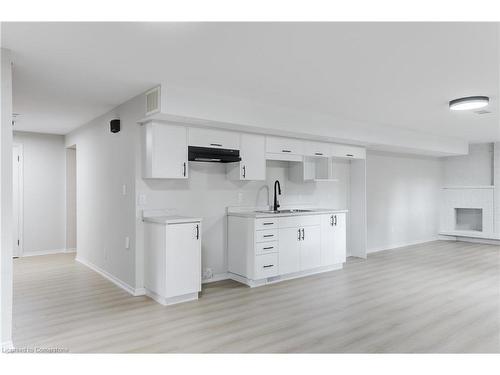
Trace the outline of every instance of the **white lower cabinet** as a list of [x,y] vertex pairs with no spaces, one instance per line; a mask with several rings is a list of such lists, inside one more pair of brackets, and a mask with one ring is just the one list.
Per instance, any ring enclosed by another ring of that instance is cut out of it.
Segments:
[[321,220],[321,265],[326,266],[332,264],[344,263],[346,260],[346,213],[331,213],[333,214],[322,215]]
[[329,215],[324,214],[291,216],[286,216],[271,218],[258,218],[233,215],[228,215],[228,269],[230,277],[251,286],[256,286],[285,279],[333,269],[340,268],[345,261],[346,247],[346,239],[345,212],[333,212]]
[[145,255],[144,259],[145,265],[145,287],[147,295],[164,305],[168,305],[199,298],[198,294],[201,290],[201,221],[194,222],[174,223],[145,223]]

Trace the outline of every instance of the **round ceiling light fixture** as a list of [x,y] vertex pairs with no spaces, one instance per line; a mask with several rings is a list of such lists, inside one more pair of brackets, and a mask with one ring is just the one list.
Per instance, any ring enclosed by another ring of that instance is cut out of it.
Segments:
[[487,106],[489,103],[489,97],[485,96],[472,96],[468,97],[465,97],[452,100],[449,102],[449,106],[450,110],[459,111],[465,110],[469,110],[481,108]]

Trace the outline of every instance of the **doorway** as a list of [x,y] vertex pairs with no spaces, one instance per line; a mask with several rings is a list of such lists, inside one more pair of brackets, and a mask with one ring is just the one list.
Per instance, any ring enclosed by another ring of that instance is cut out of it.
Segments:
[[20,144],[14,144],[13,147],[13,216],[13,258],[21,257],[23,254],[23,193],[24,189],[23,168],[23,146]]

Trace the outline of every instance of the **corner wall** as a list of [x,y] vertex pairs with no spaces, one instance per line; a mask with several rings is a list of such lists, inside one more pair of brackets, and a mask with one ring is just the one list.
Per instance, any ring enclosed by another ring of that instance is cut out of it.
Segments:
[[0,311],[0,346],[12,346],[12,311],[13,283],[12,261],[13,247],[13,222],[12,169],[13,164],[12,158],[12,71],[10,51],[0,48],[0,173],[1,177],[0,192]]
[[367,155],[367,206],[368,252],[371,252],[394,248],[437,239],[439,224],[440,193],[442,184],[442,161],[437,158],[424,157],[369,151]]
[[[144,96],[134,98],[68,134],[65,141],[67,147],[76,146],[77,160],[76,172],[77,176],[77,236],[78,240],[77,259],[105,275],[134,294],[136,286],[135,207],[135,165],[136,139],[138,132],[137,120],[144,116]],[[121,131],[117,133],[110,133],[109,121],[114,118],[121,118]],[[125,248],[126,236],[130,238],[130,248]]]

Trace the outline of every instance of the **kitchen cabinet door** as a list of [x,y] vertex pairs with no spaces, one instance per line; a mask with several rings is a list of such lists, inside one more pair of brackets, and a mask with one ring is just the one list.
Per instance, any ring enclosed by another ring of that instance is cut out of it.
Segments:
[[362,147],[353,146],[337,144],[331,144],[331,155],[336,157],[354,159],[366,159],[366,149]]
[[201,291],[201,223],[187,223],[168,225],[166,232],[166,298],[193,293]]
[[285,228],[279,229],[279,267],[278,267],[280,275],[289,274],[289,273],[298,272],[300,269],[300,251],[299,228],[294,227],[290,228]]
[[189,146],[206,147],[226,149],[239,149],[239,133],[235,132],[228,131],[215,129],[205,128],[198,128],[194,127],[189,129]]
[[333,247],[333,264],[345,263],[346,259],[346,213],[338,213],[333,215],[334,224]]
[[301,229],[302,234],[302,238],[300,242],[300,270],[302,271],[319,267],[321,266],[321,247],[320,249],[321,241],[321,230],[320,226],[312,226],[310,227],[305,227]]
[[188,177],[188,157],[187,134],[187,127],[165,124],[151,122],[144,125],[142,129],[143,135],[143,157],[142,172],[143,178],[153,178],[182,179]]
[[265,136],[252,134],[242,133],[240,137],[240,156],[242,160],[238,163],[228,163],[227,168],[228,178],[232,180],[248,181],[257,180],[266,180],[266,174],[265,141]]
[[304,141],[297,139],[280,137],[268,136],[266,139],[266,152],[272,153],[276,153],[280,154],[282,153],[286,154],[303,155],[304,151]]
[[335,238],[334,214],[330,214],[326,215],[322,215],[321,220],[321,266],[327,266],[335,264],[335,254],[334,256]]
[[331,144],[322,142],[305,141],[305,150],[304,155],[308,156],[317,157],[327,157],[331,156]]

